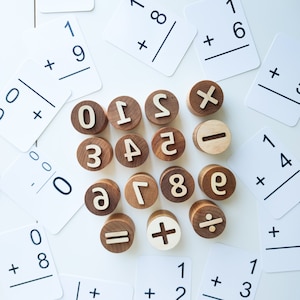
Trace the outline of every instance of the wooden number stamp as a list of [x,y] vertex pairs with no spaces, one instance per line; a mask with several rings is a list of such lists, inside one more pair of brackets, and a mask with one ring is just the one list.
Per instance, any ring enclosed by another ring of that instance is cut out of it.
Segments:
[[199,124],[195,129],[193,133],[193,141],[196,147],[200,150],[206,153],[211,154],[219,154],[225,151],[229,146],[231,142],[231,133],[229,129],[226,124],[218,120],[209,120]]
[[156,125],[165,125],[173,121],[176,117],[178,113],[179,109],[179,104],[177,99],[175,95],[170,92],[166,90],[157,90],[150,94],[146,100],[145,105],[145,110],[146,116],[150,122]]
[[137,134],[128,134],[119,139],[116,144],[115,149],[115,154],[118,161],[124,166],[134,168],[132,167],[137,167],[143,164],[147,159],[149,154],[149,150],[148,145],[144,138]]
[[130,178],[126,184],[125,189],[125,197],[128,203],[135,208],[142,209],[147,208],[153,205],[157,199],[158,195],[158,187],[156,182],[154,178],[150,175],[146,173],[137,173],[130,177]]
[[111,252],[116,253],[120,253],[125,251],[129,249],[133,243],[135,231],[135,227],[134,223],[130,217],[122,213],[117,213],[110,216],[106,221],[100,233],[100,240],[105,249]]
[[194,191],[195,185],[194,180],[191,174],[182,167],[168,167],[162,174],[160,178],[160,184],[161,190],[166,199],[170,201],[178,203],[183,202],[189,199],[192,195]]
[[216,164],[210,164],[203,168],[200,173],[198,177],[198,182],[201,189],[207,196],[214,200],[224,200],[228,198],[232,195],[234,191],[236,186],[236,182],[234,174],[227,168]]
[[113,156],[113,151],[112,147],[109,142],[102,138],[96,137],[92,137],[85,140],[78,146],[77,153],[77,159],[80,165],[84,168],[91,171],[97,171],[102,169],[108,165],[111,161]]
[[73,109],[71,115],[71,121],[75,129],[79,132],[85,134],[95,135],[103,131],[106,127],[108,123],[108,119],[106,113],[102,107],[96,102],[89,100],[85,100],[77,104]]
[[209,200],[199,200],[192,205],[189,212],[190,221],[196,233],[202,237],[207,238],[213,238],[218,236],[224,231],[226,224],[226,220],[225,216],[223,212],[216,204]]
[[117,184],[113,181],[109,179],[103,179],[98,181],[88,188],[85,194],[85,204],[88,210],[92,213],[96,215],[101,216],[107,215],[113,212],[116,208],[120,200],[120,190]]
[[158,130],[155,134],[152,140],[152,149],[155,155],[159,158],[166,161],[172,161],[180,157],[183,153],[185,149],[185,139],[182,133],[178,130],[174,128],[169,127],[165,127]]
[[175,247],[179,242],[181,238],[181,230],[176,217],[170,211],[164,210],[159,210],[151,214],[148,220],[147,225],[147,237],[151,245],[157,249],[162,250],[169,250]]
[[121,96],[116,98],[109,104],[107,113],[108,119],[114,128],[127,131],[133,129],[140,123],[142,116],[141,108],[138,102],[134,99],[128,96]]
[[205,80],[206,81],[201,81],[195,84],[190,91],[187,98],[187,105],[190,111],[194,114],[201,117],[209,115],[214,113],[219,110],[223,103],[224,96],[221,88],[216,82]]

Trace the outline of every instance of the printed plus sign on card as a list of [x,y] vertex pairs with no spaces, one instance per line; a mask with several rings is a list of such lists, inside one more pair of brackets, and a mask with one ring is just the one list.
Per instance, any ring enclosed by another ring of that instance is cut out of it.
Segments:
[[208,260],[203,273],[200,285],[200,291],[197,300],[207,300],[211,299],[222,300],[226,300],[255,299],[255,295],[258,285],[261,273],[261,266],[260,259],[256,253],[252,253],[241,249],[221,244],[214,244],[209,256]]
[[246,101],[247,106],[289,126],[293,126],[297,124],[300,116],[300,81],[299,76],[300,62],[298,58],[300,50],[300,41],[292,38],[284,34],[279,34],[274,40],[270,49],[249,92]]
[[300,168],[300,164],[294,156],[289,152],[275,135],[269,128],[264,128],[248,141],[230,157],[228,162],[231,167],[238,175],[254,194],[257,198],[268,210],[274,218],[280,218],[296,205],[300,200],[298,194],[299,188]]
[[245,72],[258,67],[260,62],[256,49],[240,0],[206,0],[193,3],[185,8],[186,19],[196,26],[198,30],[198,34],[194,42],[198,55],[200,61],[204,69],[206,76],[211,79],[217,81]]
[[64,295],[60,300],[87,300],[92,299],[107,300],[132,300],[133,294],[133,289],[130,285],[116,282],[106,281],[96,279],[65,275],[61,275],[60,278],[62,286],[64,291]]
[[21,207],[45,226],[51,233],[55,234],[59,232],[83,204],[83,192],[79,190],[78,185],[76,185],[73,177],[65,171],[58,168],[55,163],[46,158],[37,148],[33,147],[30,151],[22,154],[3,174],[1,181],[1,190],[5,193]]
[[50,0],[52,1],[46,0],[38,0],[38,4],[41,12],[45,13],[60,12],[65,12],[86,11],[90,11],[94,9],[95,1],[96,0]]
[[62,290],[54,263],[47,240],[46,236],[42,228],[37,223],[26,227],[5,233],[0,235],[0,246],[1,250],[0,263],[0,298],[10,300],[28,299],[33,300],[50,300],[59,299],[62,295]]
[[72,91],[72,95],[70,101],[92,93],[100,89],[102,84],[78,23],[75,17],[71,16],[67,16],[44,24],[37,27],[24,33],[24,41],[32,58],[41,66],[61,82]]
[[24,62],[17,72],[1,90],[0,95],[0,134],[20,150],[26,152],[32,146],[68,99],[71,93],[69,89],[67,89],[48,74],[39,66],[34,62],[29,60]]
[[135,300],[151,299],[153,300],[157,299],[172,300],[174,299],[191,300],[191,262],[189,258],[183,257],[150,256],[139,257],[138,263],[135,290]]
[[159,3],[155,5],[146,1],[141,0],[137,1],[129,0],[124,0],[121,4],[108,25],[105,35],[107,40],[111,43],[160,72],[170,77],[175,71],[190,45],[196,34],[196,28],[181,18],[160,5]]
[[279,219],[275,219],[259,204],[259,220],[260,242],[263,269],[267,272],[282,272],[300,270],[300,235],[299,237],[300,220],[299,216],[300,212],[300,205],[298,205],[283,217]]

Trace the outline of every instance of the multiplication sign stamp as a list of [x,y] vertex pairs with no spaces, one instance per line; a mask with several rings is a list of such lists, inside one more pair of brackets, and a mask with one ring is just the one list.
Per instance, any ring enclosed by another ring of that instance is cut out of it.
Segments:
[[121,4],[113,16],[106,29],[105,35],[107,40],[114,45],[119,48],[165,75],[170,76],[174,73],[176,69],[189,47],[197,32],[195,27],[159,4],[155,5],[143,0],[133,1],[123,0]]
[[95,4],[95,0],[50,0],[52,1],[44,0],[39,0],[38,3],[40,11],[44,13],[63,12],[69,12],[86,11],[90,11],[94,9]]
[[296,206],[283,217],[279,219],[274,219],[269,212],[265,210],[260,204],[259,207],[259,222],[260,244],[263,269],[267,272],[283,272],[300,270],[300,262],[299,258],[300,254],[300,239],[299,234],[300,220],[299,216],[300,212],[300,205]]
[[280,218],[296,205],[299,201],[298,192],[299,188],[300,168],[300,164],[297,160],[269,128],[264,128],[247,141],[229,158],[228,162],[231,167],[254,194],[257,198],[271,214],[275,218]]
[[29,60],[24,62],[16,73],[1,90],[0,95],[0,134],[7,140],[20,150],[24,152],[28,151],[65,103],[71,94],[70,90],[66,88],[48,74],[32,60]]
[[199,295],[197,300],[207,300],[211,299],[222,300],[254,299],[261,273],[261,264],[260,259],[256,253],[249,252],[238,248],[216,243],[212,247],[210,254],[201,279]]
[[46,236],[41,226],[37,224],[33,224],[16,230],[1,234],[0,239],[1,256],[0,257],[0,275],[1,279],[0,286],[0,298],[14,300],[23,299],[38,300],[42,299],[49,300],[59,299],[63,293],[47,240]]
[[174,300],[172,299],[191,300],[191,260],[186,257],[151,256],[143,256],[139,258],[137,268],[135,290],[135,300],[151,299],[156,300],[154,299]]
[[64,295],[60,300],[90,300],[94,299],[105,300],[107,299],[112,300],[132,300],[133,296],[133,289],[130,285],[123,283],[108,281],[97,279],[66,275],[65,274],[60,276],[60,280],[64,291]]
[[259,67],[260,61],[240,0],[217,0],[215,1],[206,0],[193,3],[185,8],[186,19],[196,26],[198,30],[194,43],[200,61],[207,77],[213,80],[218,81],[250,70]]
[[10,198],[31,215],[44,225],[45,228],[54,234],[58,233],[83,204],[83,196],[84,192],[76,185],[73,177],[64,170],[61,170],[54,162],[50,160],[37,148],[33,147],[28,152],[21,154],[13,164],[4,172],[0,182],[0,186],[3,192],[7,194]]
[[23,38],[31,56],[36,62],[56,78],[65,84],[72,92],[71,100],[93,93],[101,88],[102,84],[93,61],[82,32],[76,18],[68,15],[67,17],[60,18],[41,25],[34,29],[25,32]]
[[246,99],[246,105],[251,108],[281,122],[289,126],[295,126],[299,120],[300,114],[300,84],[299,75],[300,63],[298,57],[300,49],[300,41],[281,33],[275,37],[267,55],[263,62],[258,74],[250,90]]

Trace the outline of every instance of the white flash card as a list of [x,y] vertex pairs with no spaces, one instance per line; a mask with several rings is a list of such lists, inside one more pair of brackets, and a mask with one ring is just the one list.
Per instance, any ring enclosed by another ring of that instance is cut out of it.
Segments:
[[135,289],[135,300],[148,299],[157,299],[172,300],[174,299],[191,300],[191,259],[184,257],[151,256],[145,256],[139,258],[138,262]]
[[71,175],[64,170],[60,170],[54,162],[45,157],[37,148],[33,147],[30,151],[22,154],[4,173],[1,179],[1,189],[13,200],[21,207],[46,227],[51,233],[55,234],[59,232],[83,204],[84,192],[79,189]]
[[95,1],[96,0],[39,0],[38,4],[41,12],[45,13],[62,12],[71,12],[86,11],[90,11],[94,9]]
[[0,134],[7,140],[23,152],[28,151],[29,149],[39,137],[55,116],[67,100],[71,94],[70,90],[65,88],[62,84],[53,78],[48,74],[39,66],[34,62],[29,60],[24,62],[18,71],[0,91]]
[[50,300],[59,299],[62,295],[62,290],[54,263],[47,240],[46,236],[42,228],[38,224],[35,224],[15,230],[0,235],[0,246],[1,250],[0,263],[0,298],[12,300],[26,299],[35,300]]
[[264,128],[248,141],[230,157],[228,162],[231,167],[254,194],[260,203],[261,201],[269,211],[273,217],[280,218],[291,209],[300,201],[298,193],[299,191],[300,165],[296,158],[289,152],[269,128]]
[[224,300],[238,300],[247,298],[248,300],[255,299],[255,296],[261,273],[261,263],[257,253],[253,253],[237,248],[217,243],[213,245],[201,279],[199,295],[197,300],[207,300],[211,299]]
[[64,295],[60,300],[85,300],[92,299],[107,300],[105,299],[114,300],[133,300],[133,289],[130,285],[122,283],[89,278],[82,277],[76,276],[65,275],[61,275],[60,278],[62,286],[64,291]]
[[196,34],[196,28],[178,16],[174,14],[159,4],[154,5],[148,1],[141,0],[137,1],[133,1],[123,0],[121,4],[109,23],[105,33],[106,38],[109,42],[123,50],[129,54],[167,76],[171,76],[175,71],[190,45]]
[[259,219],[260,243],[263,269],[267,272],[280,272],[300,270],[300,237],[299,233],[300,223],[300,205],[298,205],[292,210],[288,212],[285,216],[280,219],[275,219],[265,210],[259,204]]
[[193,3],[185,8],[186,19],[196,26],[198,30],[198,34],[194,42],[198,56],[207,77],[216,81],[224,79],[250,70],[258,67],[260,63],[259,58],[240,0],[207,0]]
[[274,40],[270,49],[249,92],[246,101],[247,106],[289,126],[293,126],[297,124],[300,116],[300,82],[299,75],[300,63],[299,59],[300,45],[300,41],[292,38],[284,34],[279,34]]
[[72,92],[71,100],[90,94],[100,89],[102,84],[78,23],[75,17],[69,15],[41,25],[36,28],[24,33],[24,40],[33,59],[37,61],[40,65],[57,79],[65,84]]

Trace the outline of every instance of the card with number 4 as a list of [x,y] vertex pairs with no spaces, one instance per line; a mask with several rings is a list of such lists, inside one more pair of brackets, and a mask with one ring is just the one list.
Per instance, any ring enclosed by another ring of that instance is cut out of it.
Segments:
[[37,224],[35,224],[12,231],[0,235],[0,247],[1,251],[0,262],[0,298],[12,300],[26,299],[35,300],[50,300],[59,299],[63,293],[45,233],[42,228]]
[[198,300],[206,300],[210,299],[223,300],[238,300],[247,298],[248,300],[255,299],[255,295],[258,285],[261,273],[261,266],[260,259],[256,253],[252,253],[241,249],[217,243],[218,244],[214,244],[209,256],[208,260],[203,273],[200,285],[200,290]]
[[260,62],[254,42],[240,0],[203,0],[205,1],[195,2],[185,8],[186,19],[196,26],[198,30],[198,34],[194,42],[199,59],[204,69],[206,76],[211,79],[217,81],[245,72],[258,67]]
[[268,210],[274,218],[280,218],[296,205],[300,201],[298,194],[299,190],[300,164],[297,160],[284,146],[269,128],[264,128],[248,141],[230,157],[228,162],[231,167],[254,194],[257,198]]
[[299,75],[300,63],[299,59],[300,45],[300,41],[299,41],[282,33],[276,36],[253,84],[248,94],[246,101],[247,106],[289,126],[295,126],[300,118],[300,82]]
[[93,62],[83,35],[76,18],[72,16],[68,16],[54,20],[48,23],[43,24],[34,29],[24,32],[24,41],[32,58],[41,66],[51,74],[58,80],[62,82],[72,91],[72,95],[70,101],[92,93],[100,89],[102,85],[95,66]]
[[0,95],[0,134],[7,140],[23,152],[28,151],[59,111],[70,96],[71,92],[49,75],[39,66],[34,62],[30,60],[24,62],[16,73],[1,90]]
[[74,178],[64,170],[62,170],[52,161],[45,157],[45,155],[34,146],[30,151],[22,154],[17,159],[3,174],[0,182],[2,191],[6,194],[22,208],[44,225],[47,230],[54,234],[58,233],[78,210],[83,204],[83,193],[75,182]]
[[105,34],[106,38],[109,42],[167,76],[171,76],[175,71],[190,45],[196,34],[196,28],[178,16],[160,5],[159,2],[155,5],[148,1],[141,0],[137,1],[129,0],[123,0],[121,4],[108,25]]
[[191,300],[191,259],[184,257],[149,256],[139,257],[138,263],[135,290],[135,300],[152,299],[162,299],[167,300],[180,299]]
[[117,282],[107,281],[97,279],[87,278],[75,276],[65,275],[61,275],[60,278],[62,286],[64,291],[64,295],[60,300],[83,300],[92,299],[107,300],[105,299],[114,300],[132,300],[133,294],[133,289],[130,285]]

